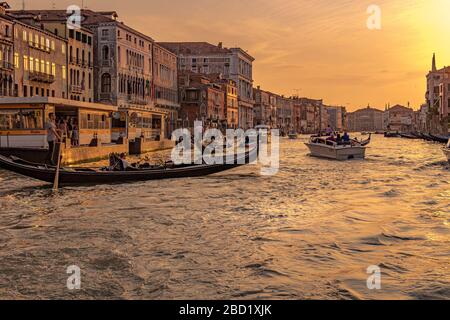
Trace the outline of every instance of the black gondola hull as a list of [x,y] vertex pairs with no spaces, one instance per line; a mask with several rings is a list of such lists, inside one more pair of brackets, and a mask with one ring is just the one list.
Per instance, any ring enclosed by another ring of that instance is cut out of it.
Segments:
[[[256,159],[256,153],[251,152],[240,158],[235,158],[234,164],[219,164],[209,165],[205,164],[199,165],[190,165],[171,168],[155,169],[147,169],[128,171],[73,171],[61,169],[59,177],[59,182],[64,185],[71,184],[109,184],[138,181],[172,179],[205,176],[230,170],[234,168],[242,166],[249,163],[251,159]],[[53,183],[55,176],[55,169],[41,166],[34,166],[15,162],[11,159],[6,157],[0,156],[0,167],[7,170],[29,177],[46,182]]]

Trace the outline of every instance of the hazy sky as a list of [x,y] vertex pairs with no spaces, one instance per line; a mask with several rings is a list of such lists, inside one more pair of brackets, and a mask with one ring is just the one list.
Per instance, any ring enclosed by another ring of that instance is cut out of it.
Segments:
[[[314,98],[323,98],[325,103],[345,105],[351,110],[369,104],[382,109],[387,102],[405,104],[409,101],[416,109],[424,100],[426,73],[430,70],[432,53],[436,51],[438,67],[450,64],[450,0],[246,0],[149,0],[145,1],[133,0],[85,0],[84,4],[90,9],[118,11],[120,20],[160,41],[206,41],[216,44],[222,41],[226,47],[240,46],[255,57],[254,70],[255,86],[260,85],[263,89],[286,95],[298,94]],[[70,4],[81,5],[81,1],[51,0],[26,0],[26,8],[51,8],[64,9]],[[369,30],[365,24],[369,15],[365,12],[371,3],[380,6],[382,13],[382,30]],[[8,1],[14,9],[21,9],[22,0]]]

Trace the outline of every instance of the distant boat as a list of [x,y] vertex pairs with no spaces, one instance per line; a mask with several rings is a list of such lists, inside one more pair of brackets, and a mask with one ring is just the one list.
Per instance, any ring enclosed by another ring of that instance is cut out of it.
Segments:
[[388,138],[396,137],[400,137],[399,133],[397,132],[386,132],[385,131],[384,136]]
[[288,136],[289,136],[289,139],[294,140],[298,139],[298,134],[295,132],[290,132]]
[[311,156],[337,160],[364,159],[365,159],[365,155],[366,147],[370,142],[370,138],[364,141],[359,141],[353,140],[347,144],[339,144],[336,142],[327,139],[327,137],[314,137],[314,135],[306,145],[309,149],[311,153]]

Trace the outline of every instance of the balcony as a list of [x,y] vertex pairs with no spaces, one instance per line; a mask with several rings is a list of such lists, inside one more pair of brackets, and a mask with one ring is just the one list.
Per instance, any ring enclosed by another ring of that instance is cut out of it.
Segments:
[[83,93],[83,91],[82,86],[78,85],[70,85],[71,94],[72,93],[79,94]]
[[73,57],[70,57],[69,60],[70,63],[78,65],[84,67],[91,67],[91,63],[87,60],[79,59],[79,58],[77,59]]
[[51,48],[32,41],[29,41],[28,44],[30,48],[32,48],[40,50],[45,52],[50,53],[51,49]]
[[52,83],[55,81],[55,77],[52,75],[44,73],[38,72],[33,71],[33,72],[30,71],[29,75],[29,79],[30,81],[34,81],[48,83]]
[[11,42],[13,42],[13,38],[11,32],[7,33],[5,32],[1,32],[0,35],[0,40],[5,40]]
[[105,100],[112,101],[112,93],[100,93],[99,96],[100,96],[100,100]]
[[134,104],[143,105],[147,105],[148,103],[147,99],[141,96],[131,95],[126,95],[126,98],[129,103]]
[[12,71],[14,68],[13,64],[9,63],[11,62],[4,61],[0,61],[0,69],[10,71]]

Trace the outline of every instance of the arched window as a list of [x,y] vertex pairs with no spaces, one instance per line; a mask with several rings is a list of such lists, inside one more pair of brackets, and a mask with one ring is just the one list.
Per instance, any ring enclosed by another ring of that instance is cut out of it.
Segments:
[[109,60],[109,47],[105,45],[104,47],[103,45],[102,52],[102,59],[105,60]]
[[101,85],[102,93],[110,93],[111,91],[111,78],[110,74],[106,73],[102,75],[101,81]]

